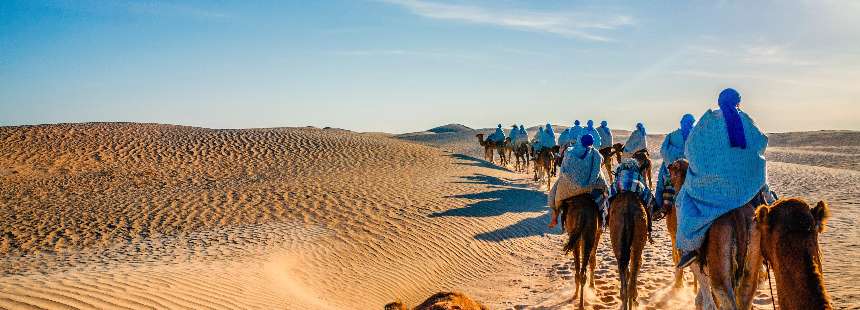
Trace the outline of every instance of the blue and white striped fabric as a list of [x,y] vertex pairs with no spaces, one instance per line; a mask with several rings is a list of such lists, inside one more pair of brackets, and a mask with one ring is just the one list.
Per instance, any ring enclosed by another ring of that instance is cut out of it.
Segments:
[[650,190],[645,184],[644,179],[639,170],[639,163],[634,159],[628,158],[623,160],[615,170],[615,178],[610,188],[609,196],[610,200],[616,195],[622,192],[632,192],[637,193],[645,206],[652,206],[654,203],[654,197]]
[[691,251],[699,248],[711,224],[720,216],[747,203],[764,188],[767,182],[765,152],[769,140],[759,129],[754,122],[746,113],[739,111],[747,145],[746,148],[730,147],[726,123],[720,110],[709,110],[703,115],[690,133],[685,146],[685,157],[690,162],[684,185],[675,199],[678,213],[677,247],[685,251]]

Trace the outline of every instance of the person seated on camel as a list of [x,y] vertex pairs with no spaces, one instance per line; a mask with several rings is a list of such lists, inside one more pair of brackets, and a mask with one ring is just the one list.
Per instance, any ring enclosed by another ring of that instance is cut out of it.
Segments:
[[636,159],[630,158],[626,158],[621,161],[615,171],[615,178],[609,189],[609,205],[616,195],[623,192],[631,192],[636,193],[645,207],[649,240],[651,240],[652,224],[652,216],[654,213],[655,198],[650,189],[645,184],[645,178],[642,176],[639,163]]
[[698,251],[712,223],[722,215],[748,204],[760,205],[773,203],[775,197],[767,185],[767,163],[764,156],[768,143],[768,138],[758,127],[751,117],[739,108],[741,97],[736,90],[729,88],[719,93],[718,104],[720,109],[707,111],[694,126],[686,140],[684,156],[689,163],[684,184],[675,199],[678,223],[676,246],[682,252],[677,268],[687,267],[698,258]]
[[572,146],[578,143],[582,136],[582,132],[583,128],[580,124],[580,120],[575,120],[573,126],[569,128],[568,140],[570,144],[569,146]]
[[684,158],[684,149],[686,141],[695,122],[695,117],[691,114],[684,114],[680,121],[680,128],[673,131],[666,135],[661,147],[660,153],[663,159],[659,172],[655,193],[656,200],[655,203],[655,212],[656,218],[661,218],[660,214],[665,214],[668,209],[674,207],[674,203],[675,191],[670,181],[670,177],[668,171],[668,166],[675,162],[676,160]]
[[628,155],[632,154],[640,150],[647,149],[647,145],[646,132],[644,125],[641,123],[637,123],[636,128],[631,134],[628,139],[623,148],[623,152]]
[[537,154],[541,152],[545,138],[545,133],[543,127],[538,127],[538,130],[532,142],[532,146],[535,157]]
[[601,145],[602,145],[602,138],[599,133],[595,127],[593,127],[594,123],[592,119],[587,121],[587,126],[582,129],[582,134],[590,134],[594,139],[594,144],[595,148],[599,150]]
[[516,124],[515,124],[511,127],[509,135],[510,141],[512,146],[516,146],[520,139],[519,130]]
[[568,148],[560,169],[560,174],[548,195],[548,203],[552,210],[552,217],[549,226],[551,229],[557,225],[560,212],[559,208],[562,201],[568,198],[583,194],[590,194],[598,205],[601,213],[601,226],[605,226],[606,201],[608,185],[601,169],[602,157],[593,146],[594,140],[591,135],[585,135],[580,138],[580,142]]
[[600,137],[600,144],[595,144],[597,145],[597,149],[601,150],[605,148],[613,146],[613,139],[611,131],[608,127],[608,123],[604,120],[605,121],[601,121],[601,126],[597,127],[597,131]]
[[557,142],[559,146],[562,150],[566,148],[570,143],[569,135],[570,131],[570,128],[566,128],[566,129],[562,131],[559,135]]
[[521,138],[525,140],[523,141],[528,141],[528,134],[523,125],[520,125],[519,127],[519,131],[520,137],[523,137]]
[[546,148],[552,148],[556,146],[556,137],[554,133],[552,125],[549,123],[547,123],[544,130],[545,139],[543,141],[543,147]]
[[502,124],[498,124],[498,125],[494,133],[491,134],[488,138],[488,140],[495,142],[496,144],[500,144],[504,142],[506,137],[502,128]]

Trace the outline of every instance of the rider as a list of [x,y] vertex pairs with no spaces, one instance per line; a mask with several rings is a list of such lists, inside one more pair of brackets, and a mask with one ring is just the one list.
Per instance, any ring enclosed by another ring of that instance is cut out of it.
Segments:
[[501,124],[498,124],[498,126],[493,134],[492,134],[487,138],[490,140],[497,143],[503,143],[505,140],[505,135]]
[[548,196],[548,203],[552,210],[552,217],[549,226],[551,229],[557,225],[560,203],[565,199],[583,194],[590,193],[597,204],[601,213],[601,226],[603,226],[605,216],[607,191],[608,185],[601,170],[602,157],[597,150],[593,148],[594,138],[587,134],[581,137],[580,142],[568,148],[560,169],[560,173]]
[[547,122],[544,132],[545,138],[543,141],[543,147],[548,148],[552,148],[556,146],[556,138],[551,124]]
[[695,121],[695,117],[690,114],[685,114],[680,121],[680,128],[666,135],[660,150],[663,161],[659,171],[655,194],[657,199],[656,202],[656,214],[660,214],[674,206],[675,191],[670,181],[668,170],[668,166],[679,159],[684,158],[684,146]]
[[521,124],[519,127],[519,132],[521,139],[525,140],[523,141],[528,141],[528,134],[523,125]]
[[609,196],[610,203],[613,198],[618,194],[624,192],[635,192],[645,206],[648,232],[650,240],[652,228],[652,217],[654,206],[654,196],[649,188],[645,184],[645,180],[640,169],[640,164],[636,159],[630,158],[626,158],[621,161],[615,171],[615,178],[610,187]]
[[588,120],[587,123],[587,127],[583,128],[582,133],[585,134],[591,134],[594,139],[594,145],[598,147],[595,148],[599,149],[602,144],[602,139],[599,133],[595,127],[593,127],[594,123],[593,120]]
[[559,135],[558,140],[558,144],[561,148],[565,148],[568,143],[569,145],[570,141],[569,135],[570,131],[570,128],[566,128],[566,129],[562,131]]
[[635,132],[633,131],[625,144],[623,148],[623,152],[627,154],[631,154],[636,152],[640,150],[647,149],[647,145],[646,132],[644,125],[641,123],[637,123]]
[[579,120],[575,120],[573,126],[569,128],[570,132],[569,133],[568,138],[572,146],[576,144],[580,141],[581,137],[583,134],[583,127],[579,125],[581,124]]
[[678,213],[678,227],[676,245],[682,254],[678,264],[679,269],[687,266],[696,260],[699,248],[711,224],[720,216],[749,203],[771,203],[774,197],[767,187],[766,161],[764,155],[769,140],[759,129],[749,115],[738,108],[741,98],[736,90],[729,88],[720,92],[718,100],[719,110],[709,110],[700,118],[691,131],[686,142],[684,155],[689,162],[689,166],[684,184],[675,200]]
[[516,124],[512,125],[509,135],[510,139],[512,145],[516,145],[519,139],[520,139],[519,130]]
[[538,127],[538,130],[532,142],[534,155],[537,155],[542,149],[544,144],[544,140],[546,140],[545,135],[544,128],[542,127]]
[[601,121],[601,126],[597,127],[597,131],[600,137],[601,144],[596,148],[601,149],[608,147],[611,147],[613,143],[613,140],[611,132],[607,125],[607,121],[603,120],[605,121]]

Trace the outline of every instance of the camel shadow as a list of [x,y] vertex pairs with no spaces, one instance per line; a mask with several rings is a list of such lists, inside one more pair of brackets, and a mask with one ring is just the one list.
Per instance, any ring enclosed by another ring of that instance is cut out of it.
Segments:
[[452,154],[447,156],[467,162],[455,162],[455,164],[460,165],[465,165],[486,168],[510,172],[510,170],[506,168],[490,163],[490,162],[473,157],[461,154]]
[[461,177],[464,181],[453,182],[459,184],[481,184],[495,186],[500,186],[513,187],[524,188],[528,187],[527,185],[514,183],[508,180],[492,176],[481,174],[474,174],[476,175]]
[[455,198],[481,200],[470,204],[464,207],[447,210],[430,214],[429,217],[443,217],[450,216],[473,217],[487,217],[503,215],[507,213],[538,212],[546,210],[546,194],[538,191],[520,188],[503,188],[499,189],[476,193],[448,196],[443,198]]
[[562,232],[559,228],[551,229],[546,225],[550,222],[551,212],[547,210],[547,211],[540,215],[535,217],[524,219],[518,222],[508,226],[491,231],[479,234],[474,236],[476,240],[496,242],[500,242],[505,240],[529,237],[534,236],[541,236],[547,234],[562,234]]

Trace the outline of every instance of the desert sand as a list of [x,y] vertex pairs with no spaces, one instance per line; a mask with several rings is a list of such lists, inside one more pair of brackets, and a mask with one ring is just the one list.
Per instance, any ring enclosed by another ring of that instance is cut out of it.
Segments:
[[[156,124],[116,123],[87,123],[8,127],[0,129],[0,308],[19,309],[187,308],[192,309],[379,309],[396,298],[414,306],[437,291],[460,291],[493,309],[570,309],[573,290],[569,260],[561,251],[565,236],[546,227],[549,216],[544,190],[527,176],[479,160],[483,153],[474,137],[476,131],[464,126],[446,126],[425,132],[400,135],[357,133],[339,129],[289,128],[227,130]],[[856,308],[860,299],[860,255],[856,223],[860,217],[860,132],[824,131],[771,134],[769,182],[781,196],[800,196],[811,202],[826,199],[834,212],[821,239],[827,288],[837,308]],[[690,308],[693,297],[692,288],[673,290],[669,239],[662,221],[655,224],[655,244],[647,246],[639,285],[642,309]],[[617,309],[618,291],[614,260],[605,234],[599,247],[595,290],[587,290],[589,309]],[[755,301],[758,309],[770,309],[770,295],[764,282]],[[649,135],[653,155],[663,136]],[[630,132],[616,131],[617,140]]]

